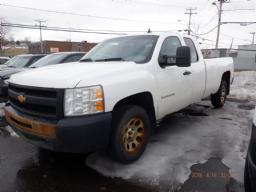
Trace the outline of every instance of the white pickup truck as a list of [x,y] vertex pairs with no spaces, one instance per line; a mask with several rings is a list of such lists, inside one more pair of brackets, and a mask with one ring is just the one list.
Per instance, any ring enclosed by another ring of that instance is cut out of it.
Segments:
[[149,34],[127,36],[110,39],[99,44],[84,57],[80,62],[63,65],[45,67],[13,75],[9,82],[9,103],[5,108],[6,119],[15,132],[30,142],[42,147],[55,151],[77,153],[92,152],[98,150],[107,149],[115,159],[123,163],[130,163],[138,159],[145,149],[151,135],[156,127],[157,122],[167,115],[178,111],[211,95],[211,100],[214,107],[219,108],[223,106],[230,89],[230,85],[233,79],[233,62],[231,58],[220,58],[204,60],[197,43],[192,37],[175,33]]

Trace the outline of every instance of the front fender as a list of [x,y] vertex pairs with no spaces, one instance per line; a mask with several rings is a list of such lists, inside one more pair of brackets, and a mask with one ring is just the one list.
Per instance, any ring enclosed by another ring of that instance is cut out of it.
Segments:
[[103,89],[104,91],[105,107],[105,111],[108,112],[112,111],[117,103],[123,99],[133,95],[135,95],[139,93],[148,92],[152,94],[155,109],[157,109],[157,95],[155,89],[156,91],[156,81],[154,80],[154,76],[148,72],[144,71],[140,71],[142,72],[135,72],[129,73],[126,75],[118,75],[118,77],[115,76],[115,77],[106,81],[102,82]]

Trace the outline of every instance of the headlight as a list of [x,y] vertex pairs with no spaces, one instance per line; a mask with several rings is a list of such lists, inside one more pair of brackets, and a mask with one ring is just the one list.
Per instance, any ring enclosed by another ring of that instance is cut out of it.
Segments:
[[97,86],[93,87],[79,88],[69,89],[65,89],[64,108],[65,116],[79,116],[83,115],[99,113],[104,112],[104,104],[103,91],[101,86]]

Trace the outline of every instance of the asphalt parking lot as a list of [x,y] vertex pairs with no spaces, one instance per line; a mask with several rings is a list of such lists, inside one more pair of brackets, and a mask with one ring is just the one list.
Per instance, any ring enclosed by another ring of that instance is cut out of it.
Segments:
[[[248,115],[248,120],[251,113],[252,104],[235,102],[228,102],[226,107],[222,110],[214,110],[210,108],[207,100],[201,104],[192,106],[181,112],[170,117],[163,122],[155,136],[153,137],[145,154],[139,161],[131,165],[125,166],[113,162],[103,154],[82,155],[60,154],[52,153],[38,149],[34,146],[20,140],[19,138],[11,137],[8,132],[2,130],[0,138],[0,171],[1,191],[9,192],[16,191],[37,191],[41,192],[46,191],[168,191],[175,189],[178,191],[226,191],[227,187],[234,189],[233,191],[242,191],[242,182],[241,182],[243,167],[250,131],[249,127],[250,122],[238,117],[241,115]],[[206,121],[211,129],[207,128],[203,128]],[[233,129],[235,130],[232,134],[226,133]],[[227,110],[232,111],[232,115],[226,113]],[[236,133],[241,133],[240,137],[237,137]],[[216,118],[221,122],[217,123]],[[215,126],[211,123],[218,124]]]
[[[97,191],[158,191],[201,192],[243,192],[243,176],[244,162],[251,130],[251,119],[256,103],[256,99],[244,97],[251,92],[244,92],[243,97],[235,92],[240,87],[235,84],[234,91],[223,109],[213,109],[208,101],[203,101],[169,117],[163,121],[157,132],[152,138],[145,153],[141,159],[133,164],[129,165],[122,165],[114,162],[103,154],[76,155],[72,154],[58,154],[38,149],[38,148],[10,135],[5,126],[2,126],[0,133],[0,192],[32,192],[36,191],[40,192]],[[247,90],[252,89],[254,79],[250,79],[247,83],[249,87]]]

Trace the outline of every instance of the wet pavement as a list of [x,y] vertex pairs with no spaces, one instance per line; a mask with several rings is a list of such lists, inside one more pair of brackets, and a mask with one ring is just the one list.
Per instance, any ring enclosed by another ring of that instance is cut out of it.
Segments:
[[83,192],[87,191],[94,192],[102,192],[106,191],[117,192],[121,191],[126,192],[130,191],[137,192],[143,191],[148,192],[157,191],[156,189],[152,188],[143,187],[138,184],[131,183],[122,179],[114,179],[101,176],[100,174],[90,168],[85,166],[86,155],[60,154],[38,149],[35,147],[18,139],[9,137],[5,131],[1,131],[0,142],[0,191],[3,192],[71,192]]
[[[86,191],[93,192],[127,192],[150,192],[157,191],[196,192],[243,192],[243,185],[235,180],[229,170],[229,167],[223,163],[221,157],[216,157],[216,155],[204,162],[191,162],[189,178],[182,184],[173,188],[169,185],[162,184],[152,185],[146,182],[134,179],[126,179],[106,177],[102,175],[86,165],[86,161],[87,155],[80,155],[55,153],[40,149],[23,141],[19,138],[11,137],[5,129],[0,129],[0,192],[77,192],[82,192]],[[181,112],[184,116],[199,117],[208,117],[210,108],[209,105],[200,104],[189,108]],[[251,110],[255,105],[246,103],[238,103],[237,106],[240,110]],[[171,126],[174,121],[168,120],[163,123],[163,127]],[[232,121],[231,117],[220,117],[219,119],[225,121]],[[164,134],[165,130],[160,128],[160,134]],[[159,141],[152,139],[152,145]],[[173,179],[175,178],[166,178],[167,181]],[[194,149],[194,153],[198,153],[197,149]],[[175,119],[177,117],[171,117]],[[183,131],[187,131],[185,128]]]

